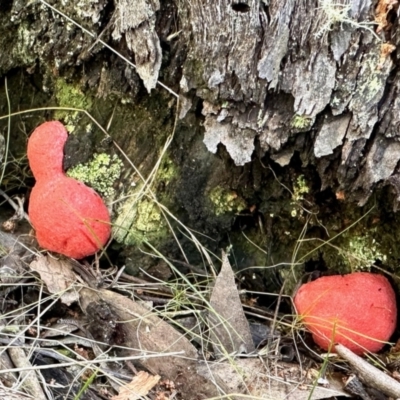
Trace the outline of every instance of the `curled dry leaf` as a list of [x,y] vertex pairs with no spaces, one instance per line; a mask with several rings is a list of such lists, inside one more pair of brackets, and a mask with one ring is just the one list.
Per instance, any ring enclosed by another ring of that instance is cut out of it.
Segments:
[[77,279],[75,274],[72,269],[72,266],[68,260],[64,259],[56,259],[49,256],[40,256],[29,265],[31,269],[39,273],[41,278],[46,285],[50,293],[60,293],[64,292],[61,296],[61,300],[64,304],[69,305],[80,298],[77,292],[71,290],[67,291]]
[[132,380],[131,382],[121,387],[118,395],[112,397],[112,400],[134,400],[138,399],[142,396],[147,395],[150,390],[157,384],[160,379],[160,375],[152,375],[144,371],[140,371]]

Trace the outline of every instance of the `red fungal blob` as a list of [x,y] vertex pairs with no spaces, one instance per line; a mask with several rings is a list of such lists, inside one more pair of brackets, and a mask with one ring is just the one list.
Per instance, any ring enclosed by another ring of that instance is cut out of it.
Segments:
[[72,258],[79,259],[95,253],[104,246],[110,236],[111,231],[110,218],[107,208],[100,196],[92,189],[77,180],[67,177],[63,170],[63,150],[68,134],[64,126],[58,121],[49,121],[37,127],[29,139],[27,153],[30,166],[37,182],[32,190],[29,203],[29,214],[32,224],[36,231],[37,240],[42,247],[52,251],[60,253]]
[[295,297],[294,302],[297,311],[305,325],[312,335],[315,342],[324,349],[333,351],[332,344],[339,343],[347,347],[358,355],[366,351],[377,352],[383,347],[385,341],[389,340],[395,329],[396,325],[397,311],[395,294],[388,280],[382,275],[361,272],[342,276],[338,275],[323,277],[301,286]]

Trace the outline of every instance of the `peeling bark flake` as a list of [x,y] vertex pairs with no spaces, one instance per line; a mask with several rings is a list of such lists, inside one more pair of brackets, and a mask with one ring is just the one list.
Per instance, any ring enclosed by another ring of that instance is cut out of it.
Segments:
[[137,71],[143,81],[146,88],[149,92],[156,86],[161,65],[162,57],[160,42],[155,29],[155,12],[159,10],[160,5],[158,0],[138,0],[133,2],[128,0],[119,0],[116,9],[116,19],[112,36],[114,40],[120,40],[123,34],[125,34],[125,38],[129,49],[134,52]]
[[230,124],[219,123],[215,117],[209,115],[206,118],[205,125],[205,133],[204,142],[208,150],[213,153],[216,153],[218,144],[221,143],[225,145],[228,152],[234,161],[236,165],[243,165],[246,163],[251,161],[251,156],[254,150],[254,139],[257,133],[249,129],[240,130],[242,129],[233,130]]
[[377,182],[389,180],[388,179],[394,171],[400,159],[400,142],[399,142],[384,138],[377,140],[375,140],[371,149],[367,157],[366,163],[360,174],[355,184],[355,188],[362,188],[364,195],[359,200],[359,205],[361,206],[365,204],[368,199],[371,192],[371,189]]
[[338,117],[327,118],[321,128],[317,135],[314,146],[314,155],[318,158],[331,154],[332,154],[334,149],[342,144],[345,134],[346,134],[350,119],[352,117],[348,114]]

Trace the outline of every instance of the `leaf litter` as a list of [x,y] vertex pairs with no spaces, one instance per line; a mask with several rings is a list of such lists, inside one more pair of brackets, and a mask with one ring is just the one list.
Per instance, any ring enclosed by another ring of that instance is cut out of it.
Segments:
[[49,256],[38,256],[30,265],[31,269],[39,273],[41,278],[46,285],[49,292],[53,294],[62,293],[60,298],[61,302],[67,305],[70,305],[79,300],[79,294],[73,289],[74,283],[79,279],[73,271],[73,266],[67,259],[63,258],[59,259]]
[[[279,361],[279,353],[256,348],[248,319],[244,312],[235,277],[227,255],[223,252],[221,270],[210,287],[208,295],[198,297],[184,313],[197,316],[196,329],[186,329],[177,318],[169,318],[165,308],[143,306],[139,299],[146,292],[167,302],[173,294],[167,285],[139,279],[114,270],[104,271],[102,279],[93,279],[93,268],[70,259],[38,254],[28,256],[10,252],[0,259],[0,263],[12,256],[21,276],[10,281],[14,289],[25,282],[27,289],[24,299],[26,309],[7,306],[3,310],[0,339],[6,346],[0,357],[3,376],[17,376],[25,371],[35,371],[25,376],[26,383],[35,379],[37,387],[54,391],[54,383],[63,397],[80,395],[82,399],[97,399],[130,400],[148,396],[158,399],[200,399],[228,397],[238,399],[251,398],[300,400],[331,398],[335,396],[347,396],[340,374],[326,374],[322,380],[318,375],[318,363],[314,363],[314,369],[306,368],[297,362],[291,364]],[[7,363],[3,359],[23,343],[32,351],[19,351],[25,362],[20,363],[13,359]],[[24,391],[29,388],[10,377],[9,385]],[[40,282],[28,276],[30,270],[40,275]],[[279,333],[270,336],[274,342],[283,339]],[[18,298],[8,294],[7,302]],[[316,384],[316,380],[323,381],[326,387]],[[21,322],[32,321],[25,327]],[[95,376],[103,376],[103,382]],[[86,387],[85,380],[92,383]],[[38,393],[38,398],[47,397]]]

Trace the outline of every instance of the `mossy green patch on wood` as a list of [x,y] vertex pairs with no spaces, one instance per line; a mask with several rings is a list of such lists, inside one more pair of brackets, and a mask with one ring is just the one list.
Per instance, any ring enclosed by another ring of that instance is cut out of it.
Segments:
[[[147,196],[143,191],[143,184],[141,183],[130,188],[123,204],[118,211],[118,215],[114,229],[114,238],[119,242],[128,245],[140,245],[146,240],[156,245],[170,234],[167,222],[156,201]],[[164,191],[163,188],[168,186],[178,175],[178,170],[173,162],[168,155],[164,155],[159,167],[152,185],[152,189],[157,195],[158,201],[166,207],[171,206],[168,194],[167,196],[168,191]]]
[[310,189],[308,185],[304,176],[305,175],[299,175],[296,180],[295,184],[293,186],[293,195],[292,197],[293,201],[297,201],[304,200],[304,195],[308,193],[309,193]]
[[304,176],[304,175],[299,175],[293,185],[292,199],[291,203],[292,207],[291,212],[292,217],[296,217],[300,211],[300,216],[303,212],[303,209],[302,202],[304,199],[304,195],[305,195],[310,192],[310,189],[306,180]]
[[67,171],[67,175],[73,178],[83,182],[89,185],[103,196],[107,198],[113,198],[115,194],[113,186],[115,182],[120,176],[122,171],[123,165],[122,161],[115,155],[111,157],[111,156],[105,153],[95,154],[92,160],[84,164],[79,164]]
[[304,261],[314,260],[316,262],[323,260],[325,266],[333,273],[349,273],[369,270],[374,263],[379,262],[386,262],[388,257],[379,241],[376,237],[376,228],[372,228],[371,231],[358,229],[354,230],[346,231],[340,234],[332,241],[327,240],[325,241],[309,238],[309,242],[305,242],[301,245],[299,253],[300,258],[308,254],[308,256]]
[[163,217],[158,207],[154,202],[147,199],[143,199],[138,203],[137,212],[137,216],[135,224],[135,227],[137,231],[141,232],[145,235],[160,231],[161,226]]
[[306,131],[310,129],[314,121],[314,119],[304,115],[300,115],[296,114],[297,115],[294,115],[291,121],[290,125],[293,131],[297,132],[301,132]]
[[167,185],[168,184],[175,178],[178,176],[178,171],[177,167],[174,163],[168,156],[164,156],[164,157],[159,168],[157,172],[156,181],[162,182]]
[[128,245],[140,245],[144,242],[150,242],[157,245],[159,241],[166,237],[169,231],[163,215],[160,210],[159,206],[153,201],[145,197],[139,199],[134,194],[131,197],[125,200],[123,205],[115,222],[113,230],[113,235],[116,241]]
[[218,216],[227,213],[239,213],[247,207],[245,200],[238,195],[237,192],[219,186],[212,189],[209,194],[209,197],[214,207],[215,214]]
[[387,262],[387,256],[382,251],[381,245],[373,236],[375,229],[372,230],[374,231],[366,232],[362,235],[352,235],[351,233],[343,235],[343,241],[347,240],[346,247],[342,246],[339,252],[340,257],[344,259],[344,263],[348,268],[352,272],[369,269],[372,264],[379,260],[383,262]]
[[[55,94],[57,101],[59,107],[73,108],[85,110],[90,110],[93,103],[92,99],[82,92],[78,84],[74,85],[66,82],[63,78],[58,78],[55,82]],[[64,119],[65,123],[67,125],[68,131],[72,133],[74,129],[79,112],[63,111],[59,110],[55,112],[55,119]]]

